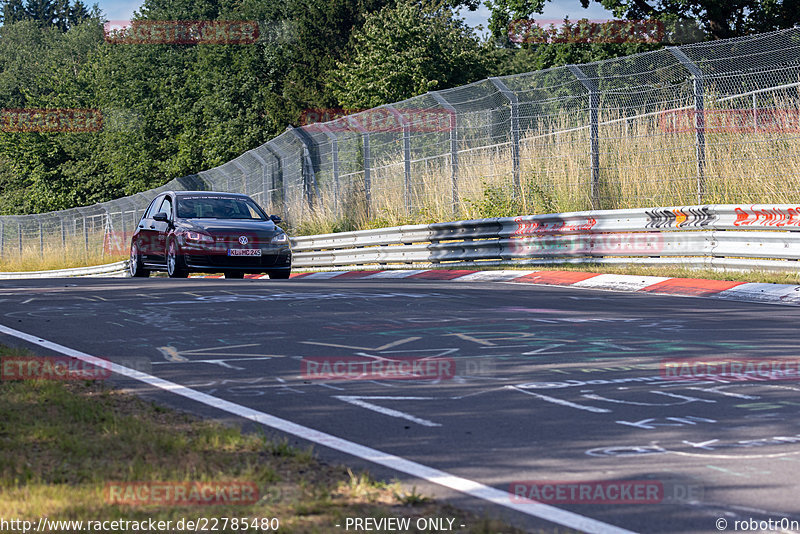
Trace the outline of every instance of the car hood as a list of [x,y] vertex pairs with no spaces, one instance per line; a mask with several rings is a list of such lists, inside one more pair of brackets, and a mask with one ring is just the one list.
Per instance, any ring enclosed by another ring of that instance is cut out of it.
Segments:
[[239,232],[255,233],[261,235],[266,234],[270,235],[282,231],[271,220],[260,221],[237,219],[192,219],[185,221],[186,226],[192,229],[199,230],[214,235],[221,235]]

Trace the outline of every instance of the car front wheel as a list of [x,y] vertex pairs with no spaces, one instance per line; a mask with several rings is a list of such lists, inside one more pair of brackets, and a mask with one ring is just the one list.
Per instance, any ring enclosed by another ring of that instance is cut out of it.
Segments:
[[133,243],[131,247],[129,266],[129,270],[131,277],[147,277],[150,275],[150,271],[144,268],[140,252],[136,243]]
[[188,275],[188,269],[187,269],[184,256],[181,254],[175,241],[171,240],[168,246],[166,258],[167,262],[167,273],[170,278],[186,278]]
[[283,270],[268,271],[268,275],[270,279],[289,279],[291,272],[289,269],[281,269]]
[[226,279],[240,279],[244,278],[244,272],[238,271],[228,271],[224,273],[224,275]]

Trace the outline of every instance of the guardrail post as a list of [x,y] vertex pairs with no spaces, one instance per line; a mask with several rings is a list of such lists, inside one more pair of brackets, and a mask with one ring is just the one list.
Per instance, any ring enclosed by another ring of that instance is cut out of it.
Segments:
[[705,135],[704,92],[704,75],[697,65],[690,60],[682,50],[677,47],[667,47],[667,50],[690,72],[693,86],[695,118],[695,140],[697,171],[697,195],[698,203],[702,203],[705,192],[705,180],[704,171],[706,162],[705,151],[706,146]]
[[302,166],[304,196],[305,195],[309,208],[314,208],[314,198],[318,196],[318,191],[315,174],[311,157],[310,142],[305,131],[301,128],[295,128],[291,125],[286,128],[293,133],[303,146],[303,159]]
[[489,80],[508,101],[510,106],[511,112],[512,162],[512,169],[515,193],[518,198],[521,197],[520,168],[520,162],[519,139],[520,135],[519,126],[519,110],[518,99],[515,93],[510,90],[501,80],[495,77],[490,77]]
[[600,170],[599,159],[599,95],[599,90],[596,82],[588,78],[582,70],[576,65],[568,65],[567,67],[586,89],[589,97],[590,155],[590,196],[593,209],[600,209],[599,197]]
[[333,209],[335,214],[339,214],[340,190],[340,176],[339,161],[338,138],[325,123],[315,123],[315,127],[319,127],[322,132],[327,136],[331,143],[332,175],[333,173]]
[[453,204],[453,214],[457,214],[459,197],[458,186],[458,144],[457,121],[457,113],[455,107],[448,102],[444,96],[437,92],[428,93],[437,101],[437,103],[449,112],[449,125],[451,161],[452,200]]
[[405,208],[406,214],[410,214],[413,207],[413,199],[411,177],[411,161],[410,138],[410,126],[406,118],[395,108],[391,105],[384,106],[399,121],[402,127],[403,139],[404,182],[404,190]]

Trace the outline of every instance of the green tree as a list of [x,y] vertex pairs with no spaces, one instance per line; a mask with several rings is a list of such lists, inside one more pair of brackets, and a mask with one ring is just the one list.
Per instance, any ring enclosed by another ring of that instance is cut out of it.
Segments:
[[[594,0],[617,17],[632,20],[658,19],[667,23],[678,21],[696,21],[709,39],[722,39],[792,27],[800,22],[800,0],[651,0]],[[489,28],[493,37],[504,46],[514,46],[508,38],[509,26],[514,20],[528,19],[542,13],[546,0],[485,0],[491,12]],[[587,8],[592,0],[580,0],[582,7]]]
[[430,91],[465,84],[487,76],[493,60],[464,21],[454,17],[451,9],[422,6],[416,3],[404,2],[394,7],[387,7],[375,14],[368,16],[364,26],[353,34],[353,53],[348,61],[339,62],[329,76],[335,96],[343,106],[352,108],[377,106],[386,103],[401,100]]

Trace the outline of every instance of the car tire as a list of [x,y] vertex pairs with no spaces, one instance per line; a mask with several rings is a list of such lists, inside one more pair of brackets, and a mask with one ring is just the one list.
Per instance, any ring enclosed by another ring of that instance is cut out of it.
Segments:
[[268,271],[267,273],[270,279],[290,279],[291,269],[286,269],[282,270]]
[[183,254],[181,254],[175,239],[169,241],[167,248],[166,259],[168,276],[171,278],[186,278],[188,275],[188,269],[186,266],[185,258]]
[[135,278],[142,277],[150,277],[150,271],[144,268],[144,267],[137,243],[133,243],[131,246],[131,250],[129,264],[129,270],[130,276]]
[[224,273],[224,277],[227,279],[243,279],[244,277],[244,272],[238,271],[229,271]]

